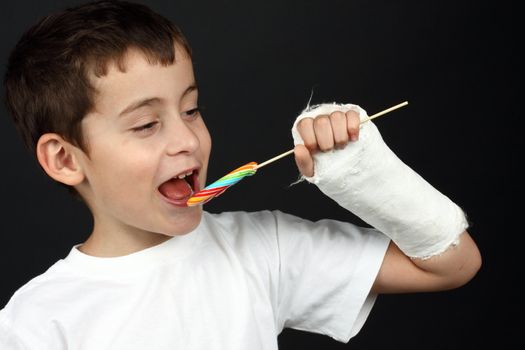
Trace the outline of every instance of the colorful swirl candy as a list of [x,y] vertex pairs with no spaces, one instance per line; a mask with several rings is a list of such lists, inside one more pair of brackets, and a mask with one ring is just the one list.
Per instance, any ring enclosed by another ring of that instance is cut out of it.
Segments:
[[257,170],[257,162],[250,162],[234,170],[226,175],[222,177],[218,180],[207,186],[202,190],[194,194],[187,202],[187,206],[194,206],[198,205],[203,204],[216,197],[223,193],[227,189],[238,182],[242,179],[247,176],[251,176],[255,174]]

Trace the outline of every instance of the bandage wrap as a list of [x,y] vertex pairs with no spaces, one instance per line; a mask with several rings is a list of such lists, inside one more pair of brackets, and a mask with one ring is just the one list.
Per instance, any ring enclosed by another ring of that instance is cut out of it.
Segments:
[[[375,124],[371,120],[360,125],[359,141],[348,143],[345,149],[314,153],[314,177],[303,177],[308,181],[317,185],[321,191],[342,206],[391,238],[405,254],[411,257],[425,259],[441,253],[459,241],[459,236],[468,226],[465,214],[457,205],[427,182],[397,157],[384,142]],[[314,118],[319,115],[328,114],[334,111],[343,111],[354,110],[359,113],[361,120],[367,118],[366,112],[357,105],[323,104],[307,108],[296,120],[292,129],[292,134],[295,144],[304,144],[296,128],[298,121],[308,117]]]

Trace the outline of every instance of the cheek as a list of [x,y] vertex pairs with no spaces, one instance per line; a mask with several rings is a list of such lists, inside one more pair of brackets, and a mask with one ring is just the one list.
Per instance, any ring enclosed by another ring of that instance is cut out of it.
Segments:
[[201,152],[201,156],[203,161],[203,167],[200,173],[199,178],[200,183],[201,187],[205,185],[207,172],[208,163],[212,145],[211,137],[203,121],[199,128],[194,129],[194,132],[197,136],[199,140],[199,152]]
[[211,139],[210,135],[206,129],[201,138],[201,141],[203,145],[202,147],[203,151],[204,152],[206,153],[206,157],[208,158],[211,151]]
[[147,153],[142,150],[131,147],[125,146],[121,148],[113,146],[113,148],[109,151],[97,154],[93,159],[93,163],[98,165],[94,171],[92,179],[88,179],[92,185],[93,191],[100,192],[99,194],[105,201],[125,198],[131,200],[135,197],[139,197],[147,191],[149,192],[154,178],[157,164],[155,158],[151,153]]
[[193,131],[197,136],[199,140],[200,146],[200,150],[205,154],[206,158],[207,159],[211,150],[211,137],[207,128],[203,120],[201,119],[194,129],[193,130]]

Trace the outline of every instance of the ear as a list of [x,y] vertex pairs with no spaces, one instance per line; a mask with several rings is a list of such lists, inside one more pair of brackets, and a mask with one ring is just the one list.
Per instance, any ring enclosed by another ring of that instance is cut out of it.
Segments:
[[84,180],[84,174],[78,161],[76,151],[79,151],[79,149],[63,139],[62,137],[54,133],[48,133],[40,136],[36,149],[37,159],[44,170],[50,177],[57,181],[70,186],[76,186]]

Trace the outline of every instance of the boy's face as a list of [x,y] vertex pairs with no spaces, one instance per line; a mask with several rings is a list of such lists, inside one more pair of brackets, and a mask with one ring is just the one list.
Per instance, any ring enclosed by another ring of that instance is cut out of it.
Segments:
[[[206,173],[211,147],[211,139],[198,110],[198,95],[191,60],[177,45],[175,63],[169,66],[148,63],[144,55],[136,50],[129,50],[124,62],[126,71],[121,73],[115,65],[109,65],[108,74],[100,78],[93,77],[92,83],[97,91],[94,111],[83,118],[82,127],[88,149],[88,155],[78,150],[80,163],[86,179],[76,188],[86,200],[93,213],[95,221],[94,233],[115,232],[151,232],[173,235],[188,233],[198,225],[202,211],[201,207],[188,207],[184,204],[191,195],[191,189],[195,192],[201,189],[205,183]],[[174,179],[192,172],[186,179]]]

